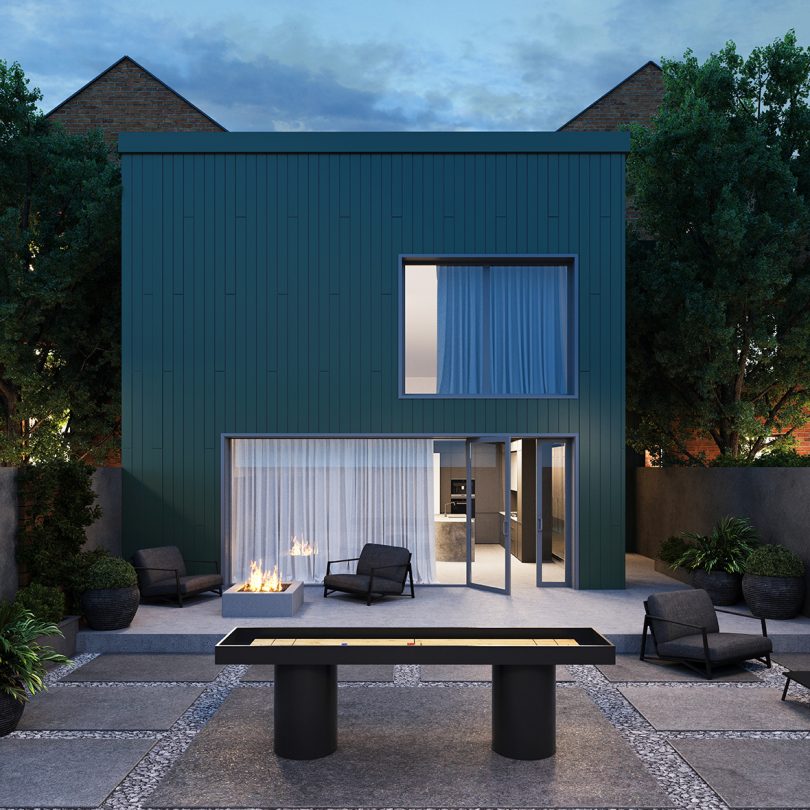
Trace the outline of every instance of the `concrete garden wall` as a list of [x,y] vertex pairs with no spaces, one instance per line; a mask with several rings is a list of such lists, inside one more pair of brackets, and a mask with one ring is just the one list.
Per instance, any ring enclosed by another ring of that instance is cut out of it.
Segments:
[[662,540],[686,530],[707,533],[718,519],[727,515],[749,517],[765,542],[782,544],[802,558],[807,569],[808,591],[803,612],[810,616],[810,468],[641,468],[636,470],[636,495],[635,504],[636,550],[643,555],[656,558]]
[[[88,528],[85,549],[105,548],[113,554],[121,555],[121,482],[122,472],[120,468],[101,467],[93,473],[92,484],[102,511],[102,517]],[[12,599],[17,590],[18,576],[15,554],[17,523],[17,505],[16,468],[0,467],[0,600]]]

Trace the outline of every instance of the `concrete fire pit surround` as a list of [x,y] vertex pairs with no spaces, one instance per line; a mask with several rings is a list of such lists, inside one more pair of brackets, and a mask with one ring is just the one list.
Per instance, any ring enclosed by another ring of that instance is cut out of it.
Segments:
[[221,605],[223,617],[247,618],[252,617],[289,617],[294,615],[304,602],[304,590],[302,581],[292,581],[283,591],[273,592],[242,592],[243,583],[238,583],[232,586],[223,593]]

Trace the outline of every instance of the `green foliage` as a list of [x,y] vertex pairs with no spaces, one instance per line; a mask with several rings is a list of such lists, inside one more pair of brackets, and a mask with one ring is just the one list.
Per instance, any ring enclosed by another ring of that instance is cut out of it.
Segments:
[[128,588],[137,585],[137,576],[134,567],[124,559],[108,556],[98,560],[91,565],[86,572],[83,581],[83,590],[94,590]]
[[102,459],[117,443],[120,415],[120,170],[111,160],[100,132],[85,136],[67,135],[59,125],[49,123],[36,108],[42,94],[30,88],[20,65],[0,62],[0,463],[16,465],[28,461],[71,458]]
[[805,569],[803,561],[796,555],[788,549],[781,545],[763,545],[753,551],[746,563],[744,570],[747,574],[763,576],[786,577],[800,577],[804,575]]
[[715,467],[777,467],[781,468],[788,467],[810,467],[810,455],[801,454],[792,448],[772,450],[750,461],[726,456],[720,456],[712,460],[710,466]]
[[628,246],[628,442],[637,450],[652,449],[667,463],[674,457],[705,466],[706,457],[688,452],[687,441],[697,433],[710,436],[723,456],[751,461],[763,448],[790,445],[792,431],[805,422],[810,395],[810,313],[810,49],[798,46],[793,31],[742,59],[732,42],[701,64],[689,50],[681,61],[663,60],[664,101],[650,128],[631,126],[632,150],[628,160],[628,191],[640,215],[630,230]]
[[673,567],[675,566],[677,561],[691,547],[689,542],[684,536],[671,536],[664,540],[661,545],[659,552],[659,559]]
[[703,569],[708,572],[715,570],[742,574],[747,559],[759,543],[758,534],[748,518],[724,517],[715,526],[709,536],[685,531],[681,536],[688,546],[684,552],[675,561],[675,565],[691,570]]
[[19,604],[0,603],[0,692],[22,702],[28,701],[28,695],[44,691],[45,662],[62,664],[69,663],[69,659],[36,641],[40,636],[62,636],[55,624],[36,618],[32,613]]
[[15,602],[30,612],[39,620],[55,624],[62,620],[65,614],[65,597],[62,591],[58,588],[37,583],[32,583],[26,587],[19,590],[15,597]]
[[52,461],[35,465],[25,465],[19,468],[17,478],[20,521],[18,530],[17,557],[25,573],[34,582],[63,588],[70,594],[77,567],[79,554],[85,541],[85,529],[101,516],[91,484],[92,468],[78,461]]

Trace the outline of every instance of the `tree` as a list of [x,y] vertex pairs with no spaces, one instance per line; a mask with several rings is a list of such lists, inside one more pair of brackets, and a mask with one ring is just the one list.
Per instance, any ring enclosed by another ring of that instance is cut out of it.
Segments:
[[701,64],[689,50],[681,61],[663,61],[665,100],[649,129],[632,126],[632,149],[628,161],[628,190],[639,215],[628,232],[628,441],[636,450],[656,449],[665,456],[703,465],[707,459],[689,451],[689,439],[696,434],[709,434],[723,456],[749,461],[763,450],[788,445],[795,429],[806,422],[810,393],[810,207],[806,198],[810,187],[810,50],[798,46],[793,31],[742,59],[732,42]]
[[117,442],[120,407],[120,171],[111,162],[100,133],[73,137],[46,120],[36,107],[42,95],[30,86],[19,63],[8,65],[0,59],[0,462],[10,464],[54,458],[101,459]]

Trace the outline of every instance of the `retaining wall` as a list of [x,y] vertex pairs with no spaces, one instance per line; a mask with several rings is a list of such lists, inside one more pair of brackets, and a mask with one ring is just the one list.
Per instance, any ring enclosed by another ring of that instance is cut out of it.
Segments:
[[636,528],[636,550],[643,555],[656,558],[663,539],[686,530],[707,533],[718,519],[727,515],[749,517],[765,542],[782,544],[802,558],[806,565],[807,594],[803,613],[810,616],[810,468],[641,468],[636,470],[635,524]]

